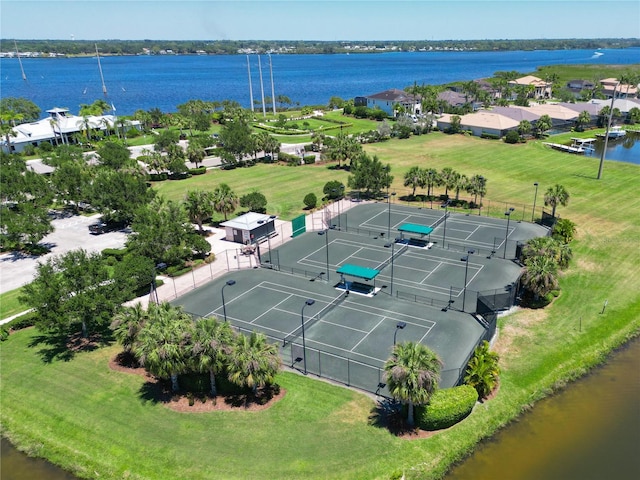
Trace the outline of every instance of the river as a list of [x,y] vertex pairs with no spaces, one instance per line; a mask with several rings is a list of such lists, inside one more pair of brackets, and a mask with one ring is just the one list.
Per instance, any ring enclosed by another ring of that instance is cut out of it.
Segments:
[[[640,339],[636,339],[612,355],[608,362],[556,395],[538,402],[532,410],[489,440],[481,444],[474,454],[450,473],[444,480],[623,480],[640,478],[640,370]],[[3,439],[1,448],[0,477],[4,480],[31,480],[35,479],[60,480],[74,480],[73,476],[42,460],[30,458],[19,452]]]
[[[404,52],[363,54],[271,55],[272,70],[267,55],[261,56],[262,84],[260,80],[257,55],[180,56],[176,55],[100,57],[108,101],[115,106],[118,115],[131,115],[138,109],[149,110],[156,107],[165,112],[175,112],[178,105],[192,99],[212,101],[234,100],[244,107],[251,106],[247,58],[249,58],[254,102],[265,96],[271,97],[271,71],[275,96],[286,96],[295,105],[327,105],[332,96],[348,99],[370,95],[392,88],[402,89],[415,83],[437,85],[458,81],[466,81],[494,76],[497,71],[535,72],[536,67],[555,64],[628,65],[639,62],[640,48],[604,49],[598,57],[590,50],[551,50],[484,52]],[[22,62],[28,81],[23,81],[17,59],[0,58],[0,84],[3,97],[22,97],[30,99],[44,111],[57,106],[69,108],[75,115],[82,104],[88,104],[104,96],[97,58],[83,57],[79,58],[24,58]]]

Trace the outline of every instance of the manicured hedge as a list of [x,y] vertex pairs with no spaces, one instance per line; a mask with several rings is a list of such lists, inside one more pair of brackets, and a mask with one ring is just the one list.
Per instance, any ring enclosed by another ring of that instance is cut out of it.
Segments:
[[430,431],[444,429],[456,424],[465,418],[469,415],[478,399],[478,395],[475,389],[469,385],[463,385],[461,386],[440,390],[434,393],[428,405],[416,408],[416,422],[421,429]]
[[203,167],[189,169],[189,173],[192,175],[202,175],[206,173],[207,169],[204,165]]
[[114,257],[119,261],[121,261],[126,254],[128,249],[124,248],[120,249],[111,248],[107,248],[102,250],[102,255],[105,257]]

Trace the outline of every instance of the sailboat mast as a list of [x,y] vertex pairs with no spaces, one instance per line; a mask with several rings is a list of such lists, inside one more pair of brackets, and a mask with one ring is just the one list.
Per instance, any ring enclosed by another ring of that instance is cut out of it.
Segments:
[[23,80],[27,82],[27,78],[21,61],[20,54],[18,50],[16,41],[14,39],[14,44],[16,52],[16,53],[20,67]]
[[274,117],[276,114],[276,103],[274,87],[272,64],[271,54],[269,52],[268,57],[269,55],[270,73],[271,84],[272,96],[272,101],[273,111]]
[[261,65],[260,55],[258,55],[258,60],[260,77],[261,89],[261,95],[263,111],[263,117],[266,117],[266,109],[264,93],[264,89],[262,72]]
[[248,76],[249,80],[249,84],[250,102],[251,111],[254,112],[253,95],[252,88],[252,84],[250,68],[250,62],[249,55],[246,55],[247,59]]
[[106,98],[107,95],[107,90],[104,79],[103,72],[101,67],[100,58],[99,56],[97,44],[95,44],[96,53],[98,64],[100,76],[101,77],[102,87],[103,93]]

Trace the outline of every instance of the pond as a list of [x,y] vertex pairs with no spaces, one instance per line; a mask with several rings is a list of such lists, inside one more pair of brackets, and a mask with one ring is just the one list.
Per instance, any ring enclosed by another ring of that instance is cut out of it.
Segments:
[[640,377],[638,367],[640,363],[640,339],[636,339],[611,357],[608,363],[594,371],[588,376],[573,383],[559,394],[541,401],[531,411],[484,443],[463,463],[451,471],[444,480],[541,480],[635,479],[640,477]]
[[[617,139],[609,139],[605,156],[605,160],[609,160],[625,162],[629,163],[640,164],[640,133],[628,132],[624,137]],[[586,153],[585,156],[594,157],[600,160],[604,146],[604,140],[598,139],[595,143],[595,149]]]

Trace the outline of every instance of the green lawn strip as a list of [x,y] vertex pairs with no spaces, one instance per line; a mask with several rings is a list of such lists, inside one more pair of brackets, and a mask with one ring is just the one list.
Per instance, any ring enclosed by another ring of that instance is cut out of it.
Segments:
[[18,298],[21,294],[21,289],[19,288],[0,294],[0,319],[4,319],[13,315],[26,311],[29,307],[21,303]]
[[[305,213],[303,200],[305,195],[312,192],[320,199],[324,196],[322,191],[324,186],[328,181],[337,179],[346,183],[348,173],[342,170],[336,171],[328,169],[326,164],[311,165],[294,167],[272,164],[258,164],[249,168],[239,168],[231,170],[209,170],[206,175],[194,176],[185,180],[157,182],[154,186],[160,194],[174,200],[182,200],[188,190],[199,188],[212,191],[221,183],[227,183],[239,197],[252,191],[257,190],[264,194],[268,201],[267,208],[267,213],[277,215],[286,220],[290,220],[301,213]],[[223,220],[222,216],[213,217],[215,221]]]

